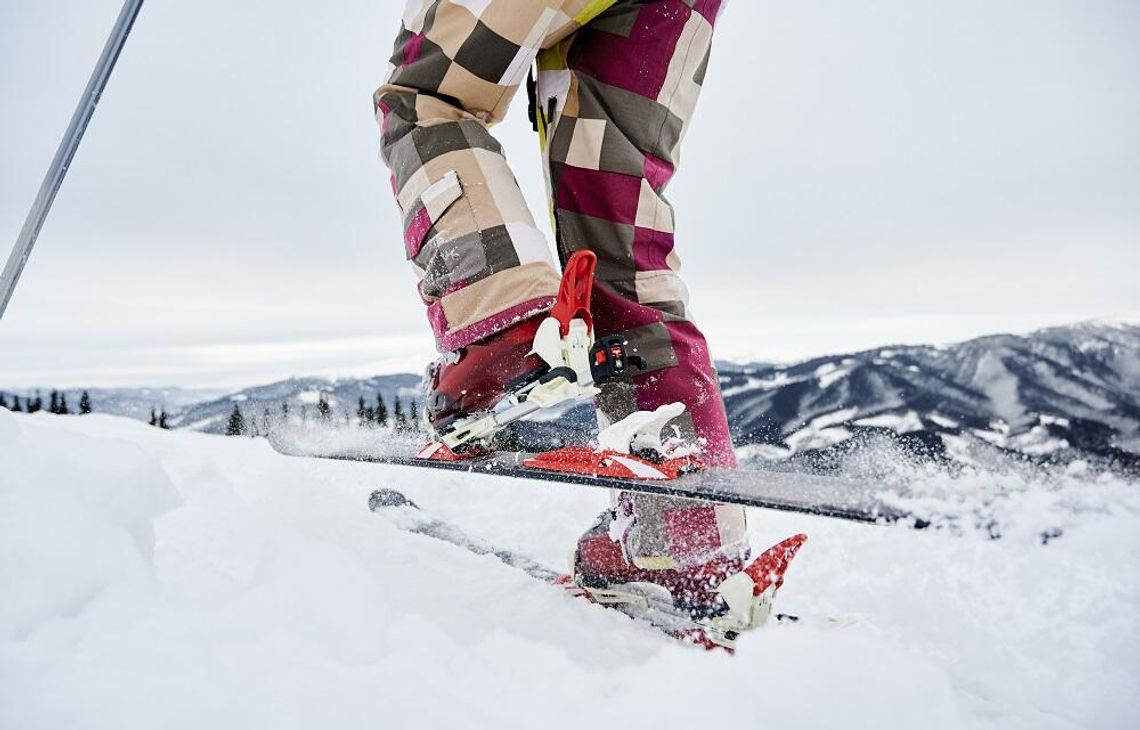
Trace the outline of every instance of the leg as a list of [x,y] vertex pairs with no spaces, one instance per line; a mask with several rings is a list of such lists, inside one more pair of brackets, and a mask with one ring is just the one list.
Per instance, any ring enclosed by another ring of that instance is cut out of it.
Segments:
[[486,128],[500,120],[539,50],[569,36],[613,2],[586,0],[409,0],[395,45],[390,76],[373,97],[382,133],[382,156],[392,172],[392,184],[404,221],[406,254],[420,277],[420,289],[440,350],[456,350],[551,307],[560,280],[543,234],[537,229],[499,146]]
[[633,388],[609,387],[599,404],[606,419],[618,419],[637,409],[650,409],[675,400],[686,403],[688,413],[676,425],[685,435],[704,438],[706,458],[718,466],[735,465],[724,409],[705,339],[688,315],[687,291],[678,274],[680,263],[674,250],[673,209],[662,195],[676,168],[681,140],[691,118],[707,62],[718,0],[660,0],[647,3],[618,3],[577,34],[542,56],[539,95],[544,107],[556,111],[548,123],[546,152],[552,204],[562,255],[587,247],[599,256],[598,279],[594,294],[595,323],[600,335],[623,333],[650,365],[647,372],[636,378]]
[[[705,459],[715,466],[736,465],[717,378],[704,338],[689,316],[686,289],[678,275],[679,261],[674,250],[674,210],[662,195],[677,166],[681,141],[691,119],[706,68],[720,0],[655,0],[648,2],[619,2],[576,34],[539,56],[539,108],[544,114],[544,146],[560,255],[588,247],[600,258],[592,306],[599,335],[622,333],[650,366],[629,385],[607,386],[598,402],[603,422],[679,400],[688,412],[672,425],[683,435],[703,440]],[[677,561],[699,560],[711,550],[737,551],[745,542],[743,509],[622,494],[618,501],[619,512],[635,519],[626,540],[630,554],[641,567],[668,567]]]

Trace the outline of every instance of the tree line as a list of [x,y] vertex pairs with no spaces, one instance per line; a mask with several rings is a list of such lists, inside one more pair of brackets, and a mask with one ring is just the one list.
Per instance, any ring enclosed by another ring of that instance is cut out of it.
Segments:
[[82,391],[75,411],[68,405],[66,393],[53,389],[50,393],[48,402],[46,406],[38,390],[32,395],[26,395],[23,399],[17,394],[0,391],[0,408],[5,408],[13,412],[22,412],[33,413],[45,410],[50,413],[60,415],[68,415],[73,414],[84,415],[92,412],[92,408],[90,396],[86,390]]
[[[360,395],[355,412],[343,411],[344,424],[349,425],[355,424],[363,428],[393,428],[400,431],[417,431],[421,429],[416,399],[406,399],[407,408],[398,395],[393,398],[391,411],[382,393],[377,392],[374,403]],[[0,407],[16,412],[33,413],[43,411],[61,415],[93,413],[89,391],[82,391],[76,409],[70,406],[65,392],[52,389],[46,405],[38,390],[32,396],[0,391]],[[279,423],[287,423],[291,417],[289,402],[281,402],[279,414],[275,417],[271,408],[265,408],[259,416],[246,413],[236,401],[226,423],[225,435],[267,436]],[[321,393],[311,416],[317,420],[331,423],[334,417],[327,394]],[[169,417],[165,409],[151,408],[148,424],[157,428],[170,429]],[[302,406],[299,413],[301,422],[309,421],[310,413],[308,406]]]
[[[352,425],[354,420],[360,428],[374,428],[389,427],[403,431],[414,431],[420,429],[417,405],[415,399],[409,399],[407,412],[398,395],[394,396],[391,412],[382,394],[378,392],[374,404],[360,395],[355,413],[343,411],[344,425]],[[224,432],[229,436],[267,436],[278,423],[287,423],[291,415],[288,401],[281,403],[280,413],[275,416],[270,408],[265,408],[260,416],[251,415],[234,401]],[[329,423],[333,422],[333,413],[327,394],[321,393],[315,406],[313,416],[316,420]],[[302,406],[300,410],[300,421],[307,422],[310,416],[308,406]]]

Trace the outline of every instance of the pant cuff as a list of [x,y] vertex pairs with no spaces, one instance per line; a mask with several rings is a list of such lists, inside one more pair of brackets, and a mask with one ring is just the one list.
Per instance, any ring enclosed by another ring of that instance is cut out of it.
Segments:
[[427,313],[440,351],[452,351],[466,346],[504,330],[522,320],[549,311],[555,302],[560,280],[558,273],[549,264],[537,262],[507,269],[451,292],[429,305]]

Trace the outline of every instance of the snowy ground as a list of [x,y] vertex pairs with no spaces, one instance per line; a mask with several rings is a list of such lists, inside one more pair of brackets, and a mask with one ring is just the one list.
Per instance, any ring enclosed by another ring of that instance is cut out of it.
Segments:
[[[1002,509],[1002,539],[990,541],[982,532],[875,527],[761,510],[750,514],[754,545],[763,546],[801,529],[811,535],[780,596],[779,611],[858,617],[842,630],[780,625],[744,637],[736,658],[683,647],[612,612],[573,600],[498,563],[397,529],[364,506],[371,489],[390,486],[480,536],[561,567],[577,534],[606,503],[606,494],[588,489],[279,456],[263,441],[160,431],[126,419],[16,415],[0,409],[0,726],[6,728],[183,728],[545,727],[1014,728],[1133,727],[1140,705],[1140,488],[1114,479],[1070,479],[1059,489],[1026,487]],[[1041,544],[1044,524],[1063,529],[1063,536]]]

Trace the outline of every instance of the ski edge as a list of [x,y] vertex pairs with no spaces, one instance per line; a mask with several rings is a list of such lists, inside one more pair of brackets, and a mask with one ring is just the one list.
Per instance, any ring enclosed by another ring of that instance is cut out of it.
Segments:
[[926,528],[931,523],[913,514],[881,503],[869,510],[826,503],[808,504],[768,497],[756,497],[733,492],[699,491],[686,487],[684,475],[673,481],[626,480],[609,477],[548,471],[524,467],[521,461],[530,457],[529,453],[498,452],[492,455],[464,461],[432,461],[411,457],[353,453],[312,454],[285,450],[274,444],[276,450],[289,456],[405,467],[426,468],[488,476],[497,476],[553,483],[571,484],[700,501],[707,501],[818,516],[874,525],[905,525],[918,529]]

